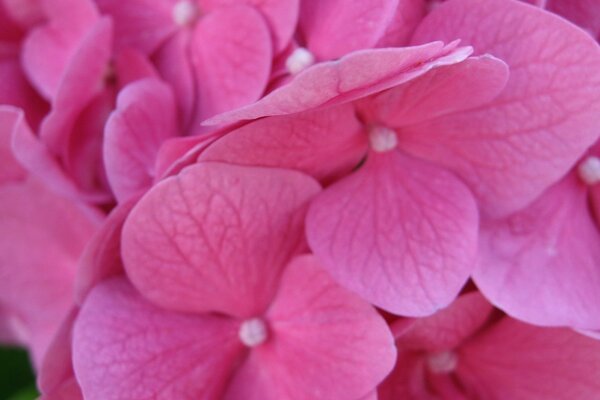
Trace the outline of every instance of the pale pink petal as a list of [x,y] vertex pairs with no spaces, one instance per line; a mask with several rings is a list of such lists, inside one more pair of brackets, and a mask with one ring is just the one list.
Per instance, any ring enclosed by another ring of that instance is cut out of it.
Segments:
[[435,8],[422,23],[413,39],[415,43],[426,43],[433,39],[453,40],[460,37],[464,43],[473,45],[478,53],[487,52],[505,61],[510,66],[510,79],[504,91],[493,102],[474,110],[440,118],[405,130],[410,135],[414,153],[451,167],[466,181],[475,192],[485,213],[496,216],[513,212],[529,203],[551,184],[561,178],[600,133],[598,129],[598,116],[600,112],[600,48],[590,37],[564,20],[537,8],[515,1],[491,0],[483,2],[476,0],[462,0],[444,3]]
[[154,166],[160,146],[166,139],[180,135],[177,119],[177,112],[173,93],[169,86],[157,79],[143,79],[126,86],[119,94],[116,107],[105,125],[103,151],[105,168],[112,190],[119,203],[147,190],[151,187],[155,175]]
[[533,327],[506,317],[493,328],[474,338],[459,351],[459,361],[457,373],[479,391],[477,398],[524,400],[554,400],[595,399],[600,391],[600,342],[566,329]]
[[204,123],[210,125],[228,123],[244,119],[255,119],[263,116],[291,114],[319,107],[348,102],[389,88],[411,80],[438,66],[454,64],[468,58],[471,48],[457,48],[455,43],[445,46],[439,41],[422,46],[387,49],[377,49],[360,51],[344,56],[340,60],[319,63],[301,72],[289,83],[273,91],[254,104],[209,119]]
[[399,0],[394,14],[383,35],[377,43],[377,47],[394,47],[407,45],[412,34],[425,15],[427,10],[427,0]]
[[278,293],[266,316],[269,326],[269,340],[262,345],[255,347],[243,367],[233,380],[226,399],[246,399],[242,394],[255,392],[250,399],[279,399],[302,400],[325,399],[359,399],[370,393],[393,368],[396,354],[391,333],[385,322],[369,304],[337,285],[319,265],[313,256],[303,256],[292,261],[283,274]]
[[76,321],[73,336],[73,361],[76,376],[86,400],[154,399],[159,400],[188,399],[217,399],[243,346],[237,336],[237,322],[220,316],[179,314],[159,309],[142,298],[126,280],[117,278],[101,284],[91,292]]
[[188,167],[177,176],[164,180],[148,192],[132,211],[123,229],[122,253],[126,271],[133,282],[147,298],[167,308],[182,311],[219,311],[231,315],[247,317],[262,312],[272,298],[281,270],[290,258],[303,244],[303,221],[309,200],[319,191],[318,184],[306,175],[287,170],[233,166],[209,162]]
[[330,60],[338,58],[354,51],[374,47],[381,37],[391,20],[398,5],[398,0],[368,0],[349,2],[342,0],[302,0],[299,27],[306,42],[306,47],[320,60]]
[[179,0],[129,0],[125,1],[115,0],[96,0],[98,7],[103,14],[108,14],[114,22],[115,32],[115,46],[118,51],[125,48],[133,48],[149,55],[159,48],[161,44],[177,31],[178,27],[173,19],[173,8]]
[[329,187],[313,201],[307,217],[307,237],[312,250],[337,280],[344,286],[356,292],[377,306],[396,314],[411,316],[428,315],[449,304],[457,295],[475,266],[478,217],[476,205],[471,194],[461,181],[448,172],[430,164],[402,154],[398,150],[385,153],[371,153],[366,162],[358,171]]
[[198,160],[215,161],[254,166],[269,166],[296,169],[306,173],[320,180],[330,178],[351,171],[365,155],[367,151],[367,138],[362,129],[362,125],[356,117],[352,105],[342,105],[337,107],[320,109],[287,116],[278,116],[260,119],[247,124],[225,135],[202,152]]
[[566,326],[582,329],[600,329],[600,231],[593,221],[588,208],[586,190],[582,183],[578,182],[576,176],[571,175],[547,191],[529,207],[504,219],[484,222],[480,238],[480,264],[474,274],[475,283],[493,303],[514,317],[533,323],[543,325]]
[[0,188],[0,303],[6,309],[13,311],[21,321],[28,336],[27,344],[31,349],[34,361],[38,365],[62,319],[66,314],[73,302],[72,291],[76,265],[85,244],[96,228],[96,223],[89,218],[89,214],[67,199],[57,196],[33,178],[21,183],[5,184]]
[[493,306],[478,292],[470,292],[459,297],[448,307],[439,311],[433,315],[425,318],[418,319],[397,338],[397,345],[403,349],[424,350],[432,352],[452,349],[460,345],[463,341],[477,332],[489,318],[493,310]]
[[274,50],[279,53],[288,45],[294,33],[298,18],[300,0],[200,0],[202,9],[211,10],[220,7],[234,5],[245,4],[253,6],[261,12],[265,16],[272,33]]
[[[411,81],[377,95],[362,100],[361,108],[370,120],[377,121],[392,127],[401,127],[454,112],[470,109],[488,102],[497,96],[504,88],[508,80],[509,72],[507,65],[502,61],[490,56],[482,56],[469,58],[463,62],[435,69]],[[403,144],[402,135],[399,142]]]
[[272,48],[269,30],[262,16],[250,6],[233,6],[215,10],[202,18],[195,30],[190,43],[191,58],[197,81],[196,118],[198,122],[214,115],[247,105],[259,99],[266,88],[268,82],[272,60]]
[[66,69],[77,50],[82,40],[93,27],[99,17],[93,2],[89,0],[53,0],[44,2],[46,15],[49,21],[29,34],[23,45],[23,66],[29,78],[38,91],[48,100],[52,100],[56,95]]

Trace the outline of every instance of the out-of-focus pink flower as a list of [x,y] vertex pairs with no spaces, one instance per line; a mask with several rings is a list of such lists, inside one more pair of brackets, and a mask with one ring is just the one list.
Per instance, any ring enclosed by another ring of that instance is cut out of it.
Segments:
[[504,399],[525,400],[595,398],[600,390],[600,342],[564,328],[542,328],[528,325],[508,317],[494,314],[491,305],[476,291],[461,296],[449,307],[431,316],[411,323],[400,321],[396,330],[398,357],[396,368],[379,389],[379,400],[478,399]]
[[218,163],[200,163],[155,186],[137,204],[126,221],[123,234],[122,253],[126,271],[137,290],[124,278],[116,278],[100,284],[89,294],[77,319],[74,332],[74,368],[86,399],[156,398],[291,399],[359,399],[369,395],[391,369],[394,359],[392,337],[384,321],[369,304],[335,284],[312,256],[298,256],[305,248],[302,226],[309,200],[320,190],[318,184],[306,175],[288,170],[232,166]]
[[485,217],[503,216],[524,207],[564,174],[598,136],[597,115],[600,111],[600,90],[589,90],[600,85],[600,52],[596,43],[572,25],[548,13],[515,1],[487,1],[458,0],[440,5],[421,23],[412,41],[418,43],[459,38],[474,46],[476,53],[489,52],[509,64],[510,76],[504,63],[489,55],[467,58],[469,50],[436,47],[435,43],[412,48],[372,50],[353,53],[335,62],[323,62],[308,68],[255,104],[210,119],[212,123],[281,115],[252,122],[225,135],[203,151],[198,159],[254,165],[284,166],[303,170],[319,178],[331,177],[368,152],[366,162],[358,170],[331,186],[315,199],[308,217],[307,234],[311,248],[338,281],[384,309],[404,315],[426,315],[450,303],[472,272],[477,244],[477,212],[469,190],[474,194]]
[[73,305],[73,285],[78,258],[98,225],[99,217],[94,211],[57,195],[19,166],[10,151],[10,138],[15,130],[26,129],[23,114],[14,108],[3,106],[0,110],[0,161],[0,254],[0,306],[5,324],[14,340],[30,349],[34,363],[39,366],[49,344],[62,320]]

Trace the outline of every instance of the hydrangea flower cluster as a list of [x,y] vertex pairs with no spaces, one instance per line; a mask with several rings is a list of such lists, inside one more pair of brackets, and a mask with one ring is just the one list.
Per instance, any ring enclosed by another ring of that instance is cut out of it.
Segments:
[[0,341],[28,348],[37,373],[42,400],[215,400],[600,399],[600,2],[592,0],[125,0],[0,0],[0,333]]

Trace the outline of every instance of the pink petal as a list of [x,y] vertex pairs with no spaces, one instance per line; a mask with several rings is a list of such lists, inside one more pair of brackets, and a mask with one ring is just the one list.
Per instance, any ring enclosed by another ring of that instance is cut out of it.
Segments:
[[506,317],[492,329],[474,338],[461,349],[459,356],[458,374],[471,381],[474,386],[479,388],[478,398],[508,399],[515,400],[552,400],[594,399],[600,391],[600,342],[566,329],[541,328],[528,325]]
[[[507,65],[502,61],[487,55],[478,57],[472,57],[460,63],[443,67],[437,68],[411,81],[377,95],[367,98],[362,101],[369,119],[394,127],[399,127],[416,123],[450,113],[474,108],[488,102],[497,96],[504,88],[508,80],[509,74]],[[403,141],[401,135],[400,140],[401,146]]]
[[81,43],[64,73],[62,80],[52,104],[52,110],[42,124],[40,136],[54,154],[61,154],[65,152],[72,128],[78,116],[103,90],[103,80],[111,54],[112,28],[110,20],[102,17],[90,30]]
[[427,0],[399,0],[393,17],[382,36],[377,43],[377,47],[394,47],[407,45],[412,34],[425,15],[427,10]]
[[266,18],[272,33],[274,48],[276,52],[281,52],[289,43],[294,33],[298,18],[300,0],[201,0],[201,9],[210,10],[219,7],[234,5],[245,4],[253,6],[259,10]]
[[[379,400],[397,400],[401,399],[420,400],[439,400],[439,397],[433,395],[429,389],[427,379],[425,372],[425,361],[422,353],[400,350],[398,353],[398,360],[393,371],[380,386],[378,390]],[[462,400],[460,399],[448,399],[451,400]]]
[[288,170],[230,166],[218,163],[202,163],[187,168],[175,177],[166,179],[149,191],[134,208],[124,226],[122,244],[122,253],[126,271],[133,282],[147,298],[164,307],[182,311],[216,311],[243,317],[256,315],[264,309],[272,297],[281,270],[289,259],[303,244],[302,225],[309,199],[319,191],[318,184],[308,176]]
[[196,106],[198,122],[219,113],[241,107],[258,100],[267,87],[272,59],[272,49],[268,27],[259,13],[252,8],[244,6],[233,6],[216,10],[206,15],[199,23],[194,32],[191,44],[191,55],[197,82],[197,93]]
[[91,293],[83,307],[75,324],[73,343],[73,359],[75,372],[86,400],[110,400],[151,398],[169,400],[182,398],[217,399],[242,346],[237,337],[236,322],[219,316],[178,314],[159,309],[143,299],[125,279],[113,279],[97,286]]
[[126,49],[119,52],[114,58],[114,67],[117,78],[119,88],[123,87],[138,80],[146,78],[158,78],[158,73],[149,59],[137,50],[130,49]]
[[155,174],[154,167],[160,145],[169,138],[176,136],[180,133],[177,121],[176,108],[174,96],[169,86],[156,79],[151,78],[137,81],[125,87],[119,94],[116,108],[107,121],[104,133],[104,144],[103,149],[105,166],[109,182],[117,200],[121,202],[147,190],[151,187]]
[[365,50],[347,55],[339,60],[319,63],[301,72],[289,83],[273,91],[254,104],[211,118],[203,123],[210,125],[228,123],[244,119],[255,119],[263,116],[291,114],[319,107],[349,102],[389,88],[411,80],[438,66],[455,64],[467,58],[471,50],[467,48],[456,48],[456,43],[445,46],[439,41],[422,46],[390,49]]
[[16,56],[0,57],[0,104],[5,105],[11,105],[26,110],[28,123],[36,129],[40,122],[48,110],[48,105],[30,85],[22,70],[21,62]]
[[[283,399],[298,400],[327,399],[359,399],[369,394],[390,371],[395,363],[395,350],[391,333],[384,321],[369,304],[338,286],[318,264],[313,256],[303,256],[292,261],[283,274],[278,293],[267,314],[271,336],[268,342],[255,348],[232,382],[226,399]],[[254,391],[253,397],[240,396]],[[264,394],[256,388],[269,391]]]
[[12,181],[21,181],[25,179],[27,174],[20,164],[14,156],[11,146],[12,136],[13,131],[21,122],[18,120],[23,118],[23,114],[16,110],[2,105],[0,108],[0,185]]
[[389,24],[398,4],[398,0],[368,0],[349,2],[342,0],[303,0],[301,4],[300,29],[306,41],[306,47],[320,60],[333,60],[354,51],[374,47]]
[[595,0],[548,0],[546,5],[547,9],[560,15],[568,19],[583,28],[588,30],[596,39],[600,38],[600,3]]
[[78,313],[78,308],[72,308],[59,327],[48,348],[40,367],[38,374],[37,384],[41,392],[48,398],[54,398],[58,400],[82,399],[78,384],[73,382],[75,379],[72,364],[72,351],[71,346],[73,325]]
[[85,244],[96,228],[96,223],[89,218],[89,214],[67,199],[57,196],[36,180],[30,179],[21,183],[5,184],[0,189],[0,301],[7,309],[14,311],[23,324],[27,338],[35,363],[39,364],[60,322],[73,303],[72,292],[76,264]]
[[504,91],[485,107],[440,118],[407,130],[421,145],[415,145],[414,151],[422,156],[444,164],[456,171],[474,190],[485,213],[494,216],[505,215],[520,209],[535,198],[552,183],[562,177],[600,133],[597,122],[600,111],[600,48],[591,38],[561,19],[537,8],[514,1],[492,0],[483,2],[476,0],[460,0],[441,4],[424,20],[413,39],[415,43],[426,43],[433,39],[451,40],[458,37],[475,47],[477,52],[487,52],[506,61],[510,68],[510,79]]
[[320,109],[288,116],[276,116],[251,122],[225,135],[207,148],[200,156],[199,160],[216,161],[255,166],[268,166],[288,168],[299,170],[321,180],[349,172],[367,152],[367,138],[362,129],[362,124],[357,120],[352,105],[342,105],[337,107]]
[[180,115],[179,119],[182,123],[182,127],[186,133],[195,115],[196,97],[196,88],[195,79],[189,55],[189,50],[190,32],[184,32],[171,37],[159,50],[154,57],[154,61],[161,77],[171,86],[175,94]]
[[49,22],[36,29],[29,34],[23,45],[23,66],[28,76],[38,91],[48,100],[52,100],[56,95],[65,70],[76,53],[82,39],[93,27],[99,17],[93,2],[89,0],[53,0],[45,2],[45,9]]
[[502,220],[484,222],[480,243],[480,265],[473,275],[477,285],[494,304],[517,318],[540,325],[568,326],[584,329],[600,329],[600,309],[595,305],[600,304],[600,245],[600,231],[591,218],[588,207],[585,187],[577,181],[575,176],[570,176],[558,184],[552,187],[529,207]]
[[169,176],[178,174],[182,169],[195,163],[202,152],[220,136],[219,131],[214,134],[205,134],[197,136],[185,137],[178,137],[167,140],[162,145],[157,156],[155,167],[155,183]]
[[172,16],[173,8],[179,0],[163,0],[159,1],[149,0],[129,0],[125,1],[115,0],[96,0],[98,7],[103,14],[108,14],[114,22],[115,30],[115,46],[117,50],[128,48],[133,48],[149,55],[159,48],[161,44],[177,31],[178,27],[175,23]]
[[426,318],[418,319],[398,337],[397,344],[401,349],[424,350],[432,352],[452,349],[460,345],[463,341],[477,332],[484,324],[490,316],[493,310],[492,305],[478,292],[470,292],[459,297],[449,306]]
[[132,208],[137,204],[139,197],[135,197],[116,206],[104,221],[102,225],[88,242],[79,260],[78,271],[75,281],[75,300],[77,304],[82,304],[89,291],[97,284],[103,280],[116,275],[122,275],[124,271],[121,259],[121,244],[120,242],[123,225]]
[[468,278],[474,266],[476,247],[478,218],[476,205],[469,190],[453,175],[437,167],[394,151],[383,153],[372,153],[358,171],[329,187],[313,201],[307,217],[307,236],[310,247],[336,279],[344,286],[356,292],[377,306],[396,314],[412,316],[428,315],[449,304],[456,296]]

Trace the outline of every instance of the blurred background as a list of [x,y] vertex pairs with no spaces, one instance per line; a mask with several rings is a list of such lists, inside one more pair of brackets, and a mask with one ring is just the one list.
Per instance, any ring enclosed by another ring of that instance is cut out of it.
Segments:
[[36,399],[38,396],[35,385],[35,380],[26,351],[20,348],[14,347],[0,347],[0,400],[29,400]]

